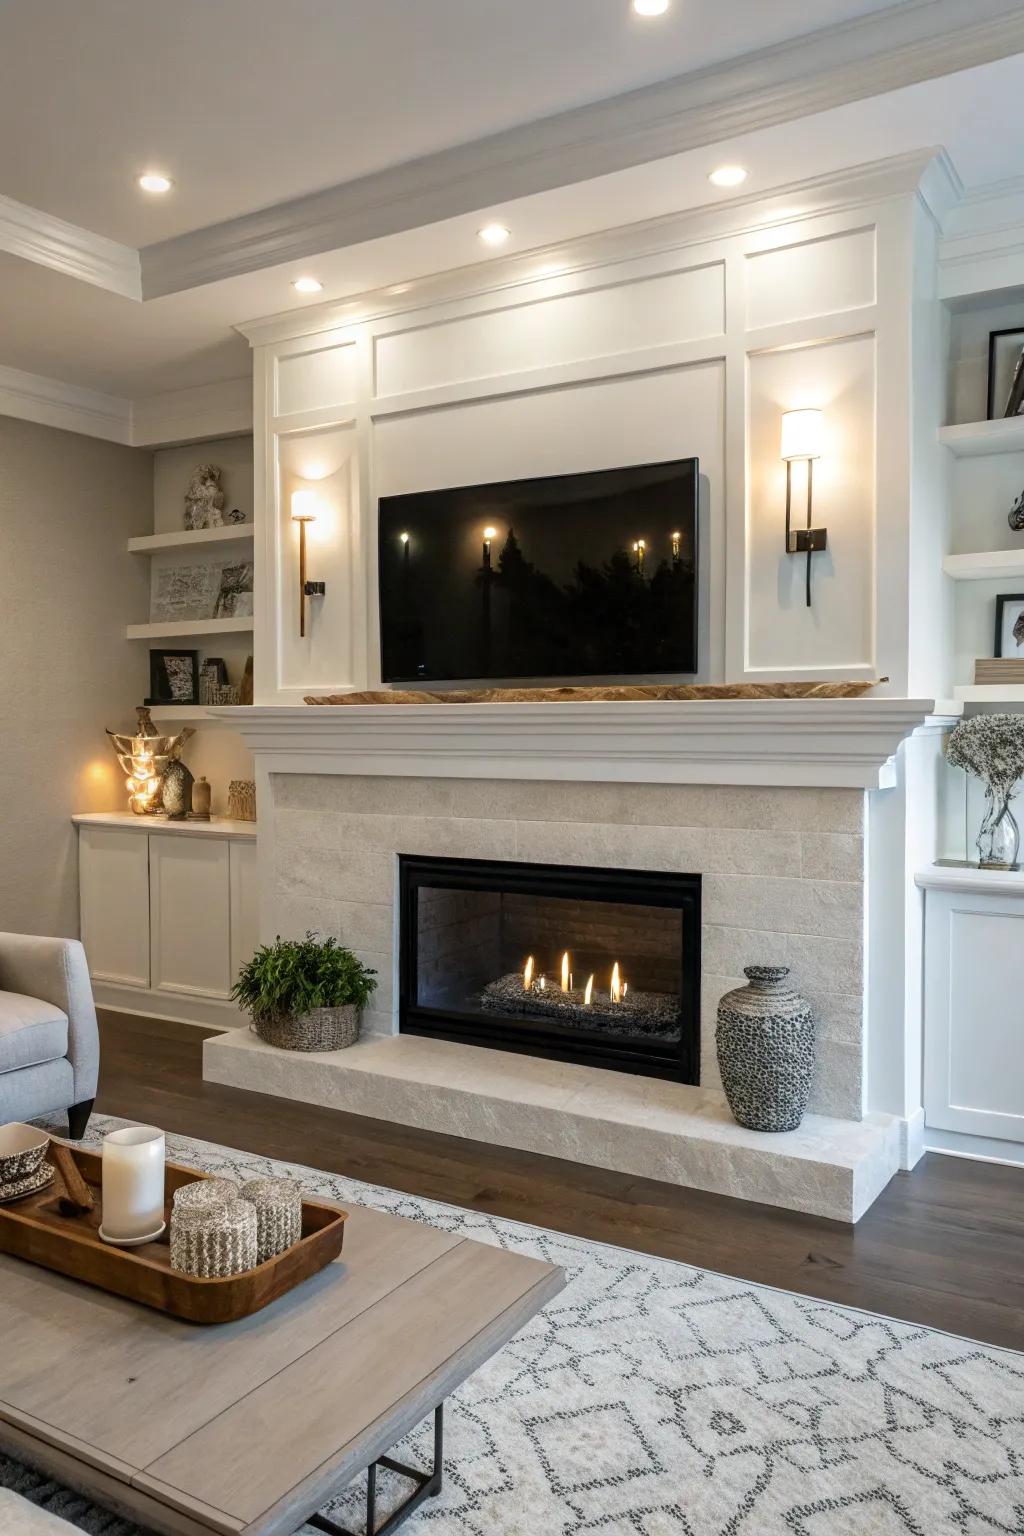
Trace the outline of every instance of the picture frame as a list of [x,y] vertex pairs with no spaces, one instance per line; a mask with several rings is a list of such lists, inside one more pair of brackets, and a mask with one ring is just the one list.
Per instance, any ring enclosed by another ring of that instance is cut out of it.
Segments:
[[989,335],[987,418],[991,420],[1019,415],[1024,407],[1024,326],[992,331]]
[[997,594],[996,603],[995,630],[993,656],[998,659],[1008,657],[1024,660],[1024,593],[1010,594]]
[[193,705],[198,703],[199,679],[199,652],[195,650],[182,650],[161,649],[150,651],[150,696],[144,701],[148,705],[172,704],[177,705]]

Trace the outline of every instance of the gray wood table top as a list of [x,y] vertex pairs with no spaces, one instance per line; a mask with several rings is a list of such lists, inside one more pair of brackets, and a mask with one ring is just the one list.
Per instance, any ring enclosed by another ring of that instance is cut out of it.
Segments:
[[503,1345],[564,1285],[564,1273],[555,1266],[384,1213],[354,1206],[348,1219],[343,1257],[294,1291],[251,1318],[209,1329],[190,1325],[8,1256],[0,1256],[0,1445],[158,1530],[181,1536],[275,1536],[295,1530],[308,1516],[418,1422]]

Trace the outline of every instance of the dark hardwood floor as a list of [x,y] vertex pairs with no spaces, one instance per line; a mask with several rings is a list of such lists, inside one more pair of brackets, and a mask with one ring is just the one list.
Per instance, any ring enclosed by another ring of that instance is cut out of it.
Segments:
[[204,1083],[201,1074],[202,1029],[110,1013],[101,1017],[102,1064],[98,1111],[156,1123],[166,1130],[337,1172],[431,1198],[556,1229],[1018,1349],[1024,1349],[1024,1170],[928,1154],[911,1174],[898,1174],[857,1228],[561,1161]]

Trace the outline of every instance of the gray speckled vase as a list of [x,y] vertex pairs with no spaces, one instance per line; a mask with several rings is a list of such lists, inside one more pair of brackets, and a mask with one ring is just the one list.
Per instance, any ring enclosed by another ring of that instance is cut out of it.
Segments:
[[805,1112],[814,1073],[814,1022],[810,1005],[786,984],[789,967],[752,966],[743,968],[750,985],[727,993],[719,1002],[716,1043],[723,1088],[736,1121],[747,1128],[767,1132],[789,1131],[799,1126]]

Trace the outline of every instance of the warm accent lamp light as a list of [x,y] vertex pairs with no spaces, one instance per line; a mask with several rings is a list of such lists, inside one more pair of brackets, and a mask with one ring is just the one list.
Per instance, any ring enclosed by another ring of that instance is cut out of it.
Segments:
[[492,542],[497,536],[497,530],[492,526],[487,526],[483,531],[483,564],[485,569],[489,571],[491,567],[491,546]]
[[[788,554],[806,553],[806,605],[811,607],[811,557],[814,552],[823,551],[827,548],[827,529],[812,527],[813,477],[813,462],[822,456],[823,430],[823,413],[817,409],[797,409],[782,414],[780,457],[786,462],[786,500],[785,545]],[[792,463],[801,460],[806,462],[806,528],[794,531],[791,526],[792,486]]]
[[306,574],[306,525],[316,520],[316,497],[314,492],[307,490],[296,490],[291,496],[291,518],[299,526],[299,591],[300,637],[306,637],[306,599],[310,597],[322,597],[325,593],[325,583],[321,581],[308,581]]
[[195,733],[191,727],[171,736],[161,735],[154,725],[147,707],[140,705],[137,709],[138,722],[136,735],[123,735],[107,730],[113,750],[126,777],[129,809],[136,815],[153,815],[162,813],[163,776],[170,762],[176,758],[184,744]]

